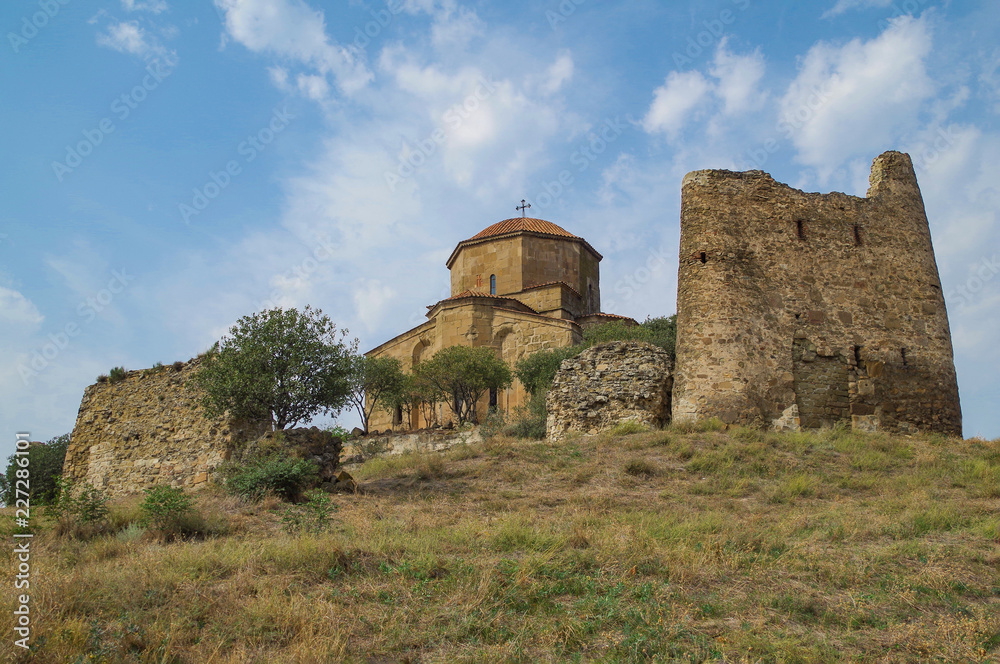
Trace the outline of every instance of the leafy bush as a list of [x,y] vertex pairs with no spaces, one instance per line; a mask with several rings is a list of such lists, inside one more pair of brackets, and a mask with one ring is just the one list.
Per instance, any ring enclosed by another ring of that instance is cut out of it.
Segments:
[[490,440],[503,433],[507,425],[506,419],[503,413],[499,410],[495,410],[490,412],[480,426],[480,434],[484,440]]
[[514,418],[504,431],[508,435],[518,438],[540,440],[545,438],[546,432],[547,411],[545,401],[545,393],[531,396],[527,405],[516,409]]
[[144,489],[145,497],[140,505],[143,525],[159,532],[168,537],[172,537],[184,534],[192,534],[197,531],[197,514],[193,507],[191,497],[184,493],[183,489],[163,485]]
[[69,480],[59,478],[56,482],[58,489],[58,496],[49,509],[48,514],[56,518],[56,533],[82,539],[99,534],[108,529],[108,514],[107,499],[101,491],[89,484],[85,484],[79,487]]
[[543,394],[550,388],[556,373],[560,367],[562,361],[579,355],[585,347],[581,345],[568,347],[542,350],[527,356],[518,361],[515,368],[515,375],[530,394]]
[[292,533],[303,531],[317,533],[325,531],[330,525],[330,517],[337,508],[331,496],[319,490],[314,490],[305,494],[305,502],[286,509],[282,521],[287,532]]
[[627,324],[622,321],[614,321],[587,328],[584,332],[584,346],[588,347],[600,343],[611,341],[643,341],[664,348],[673,357],[675,356],[676,342],[676,314],[668,317],[647,318],[644,322],[637,326]]
[[125,379],[126,375],[126,370],[122,366],[112,368],[109,374],[109,383],[115,383],[120,382]]
[[305,489],[315,486],[318,481],[318,465],[308,460],[289,458],[276,454],[253,458],[242,464],[224,464],[220,469],[226,489],[231,493],[244,499],[256,502],[270,494],[292,501],[297,500]]
[[[29,500],[34,505],[49,505],[57,499],[59,491],[56,481],[62,475],[62,468],[70,439],[70,434],[63,434],[40,445],[34,444],[29,447],[27,456],[10,455],[4,476],[0,476],[0,497],[6,505],[13,505],[15,500],[17,471],[27,469],[29,482]],[[27,466],[21,466],[18,460],[27,458]]]
[[108,382],[109,378],[110,377],[106,374],[101,374],[96,378],[96,382],[99,383],[103,383]]

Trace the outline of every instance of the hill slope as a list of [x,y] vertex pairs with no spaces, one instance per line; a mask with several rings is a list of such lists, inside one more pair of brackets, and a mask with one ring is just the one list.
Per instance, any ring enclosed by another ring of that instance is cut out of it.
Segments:
[[[1000,654],[1000,442],[947,440],[939,437],[895,438],[834,430],[813,434],[771,434],[741,428],[725,432],[676,430],[573,439],[559,444],[501,439],[440,454],[377,459],[355,470],[365,494],[340,496],[327,532],[287,534],[282,527],[283,504],[242,505],[218,492],[201,494],[198,505],[222,535],[190,542],[157,543],[134,528],[83,543],[43,533],[34,540],[32,591],[36,650],[29,662],[509,662],[522,661],[683,662],[998,661]],[[120,526],[135,516],[135,503],[115,507]],[[3,614],[14,610],[10,591],[3,596]],[[18,656],[7,638],[0,651]],[[7,546],[4,565],[14,561]]]

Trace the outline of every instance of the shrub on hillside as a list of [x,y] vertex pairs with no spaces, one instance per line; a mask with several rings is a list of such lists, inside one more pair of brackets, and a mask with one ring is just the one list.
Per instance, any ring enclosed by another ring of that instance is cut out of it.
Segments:
[[109,383],[115,383],[120,382],[125,379],[126,375],[126,371],[124,367],[119,366],[111,369],[109,375]]
[[204,522],[194,508],[191,497],[184,493],[183,489],[163,485],[145,489],[145,496],[140,506],[143,525],[157,532],[167,540],[180,536],[197,534],[204,530]]
[[89,484],[77,486],[71,481],[60,478],[56,483],[58,490],[58,496],[49,509],[48,514],[56,519],[56,534],[85,539],[105,532],[108,528],[108,498],[98,489]]
[[643,341],[664,348],[671,356],[675,358],[676,340],[676,314],[668,317],[649,317],[643,322],[637,326],[627,324],[621,321],[614,321],[588,328],[584,332],[584,346],[588,347],[600,343],[611,341]]
[[220,468],[226,490],[246,500],[257,502],[269,493],[291,501],[297,500],[305,490],[318,484],[318,465],[312,461],[285,457],[277,454],[253,458],[241,464],[231,463],[223,464]]
[[515,438],[540,440],[546,437],[546,428],[547,412],[544,393],[533,395],[526,406],[522,406],[516,409],[514,417],[504,430],[504,433]]

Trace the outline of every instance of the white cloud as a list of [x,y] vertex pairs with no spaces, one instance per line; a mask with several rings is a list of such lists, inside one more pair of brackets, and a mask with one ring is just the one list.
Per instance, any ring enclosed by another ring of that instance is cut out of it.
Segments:
[[889,7],[895,0],[838,0],[836,4],[822,15],[822,18],[829,18],[840,15],[850,10],[856,9],[879,8]]
[[395,292],[392,288],[377,279],[363,279],[353,285],[352,289],[353,295],[353,302],[359,319],[369,331],[376,329],[383,320],[389,305],[393,299]]
[[471,40],[482,35],[484,30],[484,24],[474,12],[463,7],[455,11],[447,10],[439,11],[432,26],[431,36],[433,45],[438,49],[453,48],[465,48]]
[[[334,43],[327,35],[324,14],[313,9],[301,0],[214,0],[217,7],[225,13],[225,27],[227,36],[254,52],[271,54],[307,66],[323,77],[331,75],[344,93],[352,94],[365,87],[373,78],[371,73],[348,49]],[[304,90],[308,94],[317,92],[317,85],[307,85]]]
[[560,53],[557,59],[546,71],[546,80],[541,84],[541,89],[544,94],[553,94],[559,91],[565,83],[572,79],[574,72],[574,62],[570,53],[565,51]]
[[145,11],[155,14],[159,14],[165,11],[169,8],[166,0],[121,0],[122,8],[128,12],[139,11]]
[[873,150],[888,149],[904,135],[915,128],[921,103],[934,95],[935,86],[926,73],[924,61],[931,49],[932,38],[925,20],[903,17],[892,21],[882,34],[867,42],[856,39],[842,46],[821,42],[812,47],[802,61],[799,72],[781,101],[781,126],[790,136],[798,152],[797,159],[803,163],[816,167],[822,181],[852,157],[870,154]]
[[114,24],[108,27],[107,32],[98,34],[97,41],[99,45],[108,47],[120,52],[145,57],[157,53],[159,48],[144,29],[136,21],[128,21]]
[[715,94],[723,100],[725,113],[730,115],[749,110],[757,110],[763,105],[766,95],[757,88],[767,69],[759,49],[746,56],[735,55],[727,50],[727,40],[723,39],[717,49],[710,72],[719,82],[715,89]]
[[671,72],[663,85],[654,91],[654,99],[641,124],[648,133],[663,132],[671,136],[675,136],[710,92],[713,87],[699,71],[682,72]]
[[25,297],[18,291],[0,286],[0,320],[7,325],[36,325],[42,322],[44,318],[33,303]]

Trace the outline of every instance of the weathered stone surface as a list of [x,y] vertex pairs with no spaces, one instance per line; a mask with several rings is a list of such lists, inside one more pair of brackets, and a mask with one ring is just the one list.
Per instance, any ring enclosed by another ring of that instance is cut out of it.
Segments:
[[297,428],[265,433],[261,436],[233,451],[232,458],[236,462],[244,461],[255,456],[271,453],[277,453],[290,457],[311,460],[319,466],[320,481],[329,481],[334,478],[339,464],[342,447],[342,439],[314,426],[307,428]]
[[547,398],[547,436],[555,440],[568,432],[596,433],[608,429],[625,420],[633,420],[648,426],[662,426],[670,421],[670,404],[672,381],[672,360],[664,349],[646,343],[617,341],[593,346],[574,358],[565,360],[557,373]]
[[186,363],[178,362],[171,366],[128,372],[123,380],[117,383],[101,382],[90,386],[85,390],[64,465],[64,476],[78,482],[88,482],[113,497],[140,492],[147,487],[159,484],[199,489],[207,484],[215,468],[230,455],[233,448],[263,432],[264,425],[234,422],[224,418],[205,419],[201,407],[202,393],[191,379],[202,362],[197,358]]
[[677,358],[673,399],[674,421],[719,417],[729,422],[770,424],[778,428],[814,427],[844,421],[859,429],[899,432],[926,430],[961,435],[961,415],[948,320],[923,203],[909,156],[889,151],[874,160],[867,197],[806,193],[777,182],[764,172],[696,171],[685,176],[682,189],[680,261],[678,281]]
[[352,438],[345,448],[342,463],[347,464],[360,463],[371,457],[391,456],[411,452],[421,453],[445,450],[457,444],[474,444],[482,441],[479,428],[455,431],[453,427],[412,432],[390,433],[379,435],[372,434],[364,437]]

